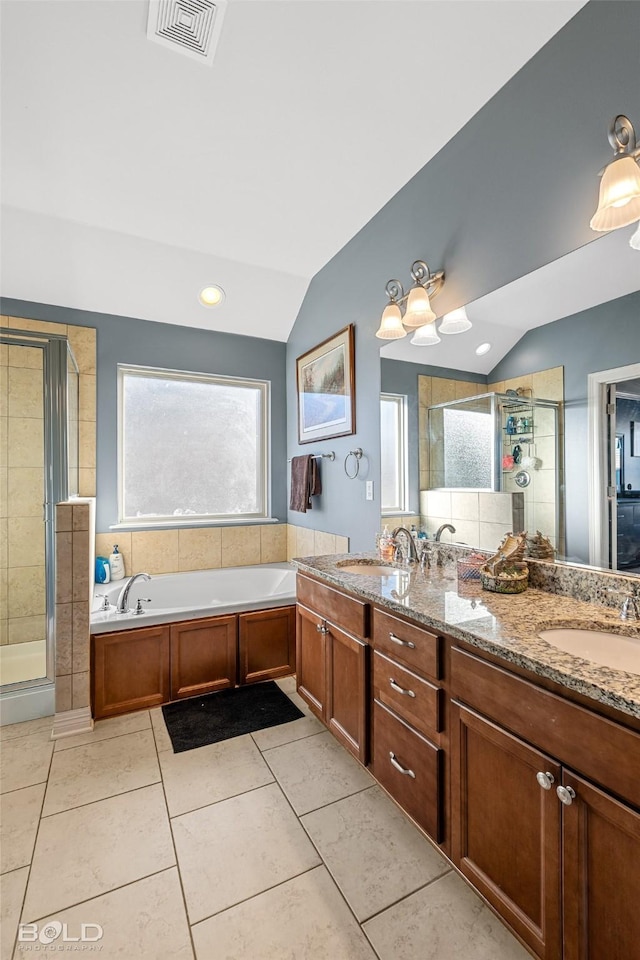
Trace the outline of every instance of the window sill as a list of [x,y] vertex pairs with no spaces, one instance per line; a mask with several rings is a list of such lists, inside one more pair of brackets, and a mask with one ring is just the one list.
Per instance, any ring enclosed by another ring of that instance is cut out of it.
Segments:
[[159,521],[131,522],[120,522],[109,526],[109,531],[137,532],[149,530],[171,530],[218,527],[276,524],[284,522],[274,518],[256,518],[221,520],[194,520],[190,522],[188,517],[182,517],[175,522],[164,520]]

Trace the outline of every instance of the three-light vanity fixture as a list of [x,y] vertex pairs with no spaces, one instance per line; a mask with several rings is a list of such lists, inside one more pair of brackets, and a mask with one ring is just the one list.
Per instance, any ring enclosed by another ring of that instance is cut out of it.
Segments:
[[[640,146],[637,145],[635,132],[632,122],[624,115],[617,115],[611,123],[608,134],[609,141],[616,155],[600,172],[601,177],[598,207],[590,222],[591,228],[596,231],[609,231],[630,225],[640,220]],[[635,249],[640,250],[640,224],[630,240],[630,245]]]
[[440,270],[432,273],[425,261],[417,260],[411,265],[412,286],[407,294],[399,280],[392,279],[387,283],[385,289],[388,299],[376,336],[385,340],[404,338],[411,329],[415,331],[410,343],[418,346],[435,344],[441,341],[438,333],[453,334],[466,331],[472,326],[463,307],[444,315],[438,331],[435,324],[436,315],[431,307],[430,298],[438,294],[444,281],[444,271]]

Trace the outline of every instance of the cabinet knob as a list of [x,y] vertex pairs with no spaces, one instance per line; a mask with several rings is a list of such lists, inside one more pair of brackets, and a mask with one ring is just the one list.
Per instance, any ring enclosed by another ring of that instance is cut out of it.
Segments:
[[395,754],[391,751],[389,754],[391,764],[403,775],[416,779],[416,776],[413,770],[403,767],[396,758]]
[[415,645],[413,642],[404,640],[396,636],[394,633],[390,632],[389,637],[392,642],[400,646],[406,647],[411,649],[415,649]]
[[325,635],[329,632],[325,622],[321,622],[316,625],[316,627],[317,631],[322,634]]
[[556,789],[557,796],[563,804],[567,806],[571,805],[576,796],[576,794],[572,787],[568,786],[567,787],[559,785]]
[[541,772],[541,771],[536,774],[537,781],[541,788],[548,791],[551,787],[555,780],[554,776],[549,772]]
[[393,678],[389,678],[389,683],[393,690],[401,694],[415,699],[416,695],[414,691],[410,689],[406,689],[401,687]]

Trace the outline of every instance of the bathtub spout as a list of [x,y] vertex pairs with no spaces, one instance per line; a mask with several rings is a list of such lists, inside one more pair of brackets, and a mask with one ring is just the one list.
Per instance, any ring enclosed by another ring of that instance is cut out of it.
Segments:
[[128,601],[129,591],[136,580],[141,579],[148,581],[152,579],[149,574],[142,572],[132,576],[125,585],[119,594],[116,607],[116,612],[119,614],[124,614],[129,612]]

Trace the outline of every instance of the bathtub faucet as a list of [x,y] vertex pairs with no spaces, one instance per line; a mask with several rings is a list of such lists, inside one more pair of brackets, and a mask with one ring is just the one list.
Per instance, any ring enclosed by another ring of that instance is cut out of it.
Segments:
[[124,614],[129,612],[128,601],[129,591],[136,580],[141,579],[148,581],[152,579],[149,574],[142,572],[132,576],[128,581],[119,594],[116,607],[116,612],[119,614]]

